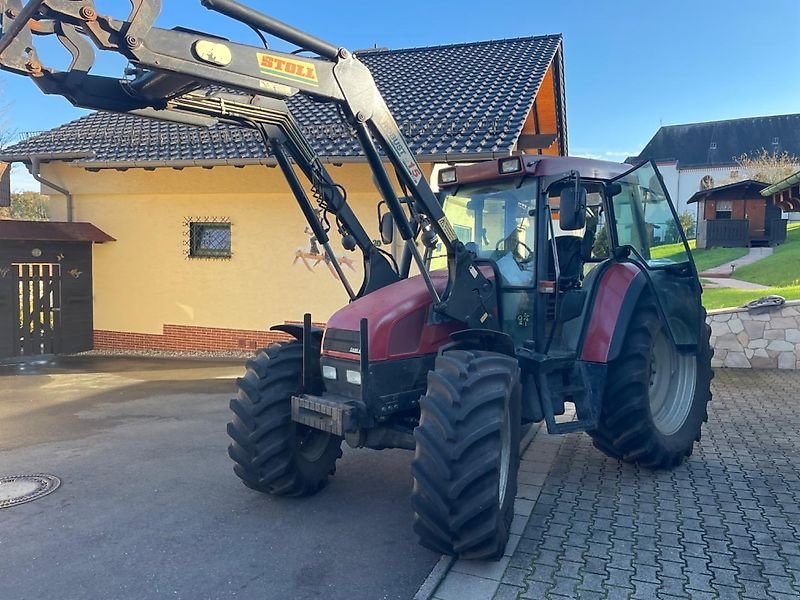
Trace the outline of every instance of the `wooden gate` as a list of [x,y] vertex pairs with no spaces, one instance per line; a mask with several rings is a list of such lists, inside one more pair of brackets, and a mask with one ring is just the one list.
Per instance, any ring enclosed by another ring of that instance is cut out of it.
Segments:
[[30,356],[46,354],[55,354],[61,351],[61,269],[59,264],[45,263],[23,263],[11,265],[16,278],[14,287],[18,293],[14,322],[17,326],[17,333],[14,337],[14,356]]

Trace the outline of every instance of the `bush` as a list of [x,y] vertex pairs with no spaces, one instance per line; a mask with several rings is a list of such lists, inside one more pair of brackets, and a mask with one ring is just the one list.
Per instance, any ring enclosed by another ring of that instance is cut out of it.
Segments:
[[[679,221],[687,239],[694,238],[696,234],[695,221],[694,215],[690,211],[685,211],[679,215]],[[674,221],[670,221],[666,226],[665,239],[665,243],[674,243],[680,241],[680,237]]]

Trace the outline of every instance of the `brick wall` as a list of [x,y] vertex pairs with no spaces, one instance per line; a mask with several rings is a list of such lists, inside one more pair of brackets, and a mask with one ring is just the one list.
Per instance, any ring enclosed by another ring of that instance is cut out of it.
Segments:
[[265,347],[273,343],[290,339],[292,337],[280,332],[201,327],[164,324],[162,335],[100,330],[94,330],[94,348],[100,350],[156,350],[189,352],[194,351],[250,351]]

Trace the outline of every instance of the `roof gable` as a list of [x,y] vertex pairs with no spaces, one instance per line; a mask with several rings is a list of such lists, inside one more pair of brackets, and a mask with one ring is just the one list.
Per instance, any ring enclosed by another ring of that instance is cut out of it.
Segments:
[[736,158],[746,153],[753,154],[765,149],[770,153],[786,151],[795,156],[800,156],[800,114],[789,114],[679,125],[665,126],[660,128],[638,156],[638,160],[676,160],[681,168],[709,166],[721,166],[735,164]]
[[[358,56],[371,70],[378,86],[414,152],[419,156],[454,156],[492,153],[506,154],[513,149],[550,65],[561,62],[561,35],[543,36],[400,50],[360,51]],[[4,155],[17,155],[86,152],[89,156],[83,163],[100,167],[125,162],[158,163],[227,161],[236,164],[269,158],[256,132],[226,125],[202,128],[114,113],[93,113],[48,132],[31,137],[6,149]],[[356,139],[342,121],[336,106],[299,95],[288,100],[292,112],[318,153],[326,158],[359,158],[362,153]]]

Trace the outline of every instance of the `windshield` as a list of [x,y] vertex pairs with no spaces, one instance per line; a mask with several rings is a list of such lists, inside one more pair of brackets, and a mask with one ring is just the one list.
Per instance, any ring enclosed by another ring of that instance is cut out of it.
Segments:
[[[459,239],[480,258],[495,260],[504,279],[511,285],[525,285],[531,280],[535,261],[533,254],[535,228],[532,214],[535,204],[537,184],[535,180],[524,181],[518,178],[489,184],[483,183],[457,187],[444,197],[443,208]],[[431,269],[446,268],[446,260],[440,248],[435,251],[431,265]]]
[[630,246],[649,267],[654,268],[689,262],[689,257],[681,235],[680,224],[668,200],[667,193],[651,163],[646,163],[616,180],[621,185],[621,191],[613,197],[613,206],[618,244]]

